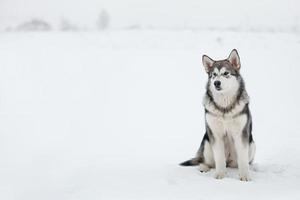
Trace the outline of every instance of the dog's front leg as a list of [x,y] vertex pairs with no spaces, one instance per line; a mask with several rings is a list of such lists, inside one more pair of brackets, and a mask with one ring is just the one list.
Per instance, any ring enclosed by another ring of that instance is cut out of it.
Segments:
[[215,177],[216,179],[220,179],[224,178],[226,169],[226,162],[225,153],[224,140],[221,138],[215,138],[215,140],[212,146],[213,153],[215,162],[216,172]]
[[237,159],[239,172],[239,176],[241,181],[250,181],[249,170],[249,157],[248,159],[249,144],[240,137],[236,137],[234,141],[235,146],[237,155]]

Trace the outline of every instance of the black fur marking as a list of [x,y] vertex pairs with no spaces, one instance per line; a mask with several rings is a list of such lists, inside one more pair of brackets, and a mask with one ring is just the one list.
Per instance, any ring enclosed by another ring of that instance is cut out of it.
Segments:
[[213,132],[212,131],[208,124],[206,122],[206,132],[203,138],[203,141],[205,139],[209,142],[214,142]]
[[209,137],[207,133],[207,131],[204,135],[203,140],[202,138],[202,143],[204,143],[204,141],[210,141]]
[[189,160],[183,162],[178,165],[182,166],[192,166],[199,165],[202,161],[203,163],[203,157],[196,157],[194,158],[193,158]]
[[243,139],[246,143],[248,140],[249,144],[255,141],[253,141],[252,130],[252,119],[248,104],[246,104],[244,108],[240,114],[240,115],[242,114],[246,114],[247,116],[247,122],[244,127],[242,133]]
[[190,160],[188,160],[179,164],[179,165],[184,166],[193,166],[198,165],[192,161],[194,160],[192,159]]
[[204,162],[204,156],[203,154],[206,140],[208,143],[210,139],[207,133],[208,132],[206,132],[203,137],[201,143],[200,147],[199,148],[195,157],[196,158],[193,158],[189,160],[185,161],[179,164],[182,166],[193,166],[198,165],[203,162]]
[[250,144],[255,141],[253,139],[252,133],[250,133],[249,140],[249,144]]

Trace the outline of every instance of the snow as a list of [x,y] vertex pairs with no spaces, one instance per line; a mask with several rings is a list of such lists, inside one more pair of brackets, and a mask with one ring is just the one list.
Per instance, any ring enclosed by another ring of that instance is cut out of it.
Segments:
[[[298,125],[300,94],[298,86],[300,41],[300,35],[289,33],[268,33],[217,31],[149,31],[60,32],[1,33],[0,38],[0,177],[0,199],[28,200],[97,199],[229,199],[237,198],[250,199],[300,199],[299,185],[300,171],[300,139]],[[201,103],[207,77],[201,62],[202,53],[216,59],[226,58],[233,48],[237,48],[241,57],[242,71],[251,100],[251,108],[254,124],[253,135],[257,145],[256,159],[251,169],[252,182],[242,182],[238,180],[238,173],[236,169],[228,169],[226,177],[221,181],[213,178],[213,170],[205,174],[199,172],[196,167],[185,168],[178,166],[180,162],[190,158],[195,154],[204,133],[204,112]]]

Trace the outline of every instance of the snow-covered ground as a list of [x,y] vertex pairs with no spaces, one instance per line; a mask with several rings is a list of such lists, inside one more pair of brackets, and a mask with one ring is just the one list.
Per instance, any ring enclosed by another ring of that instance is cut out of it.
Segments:
[[[299,129],[300,103],[299,77],[300,35],[285,33],[260,33],[192,31],[133,31],[89,32],[0,33],[0,200],[53,200],[132,199],[233,199],[237,198],[250,199],[300,199],[300,133]],[[255,163],[251,168],[252,182],[239,182],[237,170],[228,170],[226,178],[222,180],[214,180],[213,171],[203,174],[193,167],[187,168],[179,167],[178,163],[192,157],[197,150],[204,132],[204,113],[201,103],[207,77],[201,63],[201,57],[204,53],[216,59],[226,58],[232,48],[238,48],[242,64],[242,71],[251,100],[251,107],[254,123],[254,138],[257,144],[257,153]]]

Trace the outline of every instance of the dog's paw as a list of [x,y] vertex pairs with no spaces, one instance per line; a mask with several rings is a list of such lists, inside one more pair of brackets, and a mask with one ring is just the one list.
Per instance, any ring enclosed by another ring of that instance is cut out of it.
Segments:
[[208,172],[210,169],[210,167],[204,164],[200,164],[199,167],[199,171],[202,172]]
[[215,174],[215,178],[218,179],[223,179],[225,176],[225,172],[218,172]]
[[240,175],[239,178],[241,181],[251,181],[251,179],[249,175],[247,174],[243,175]]

